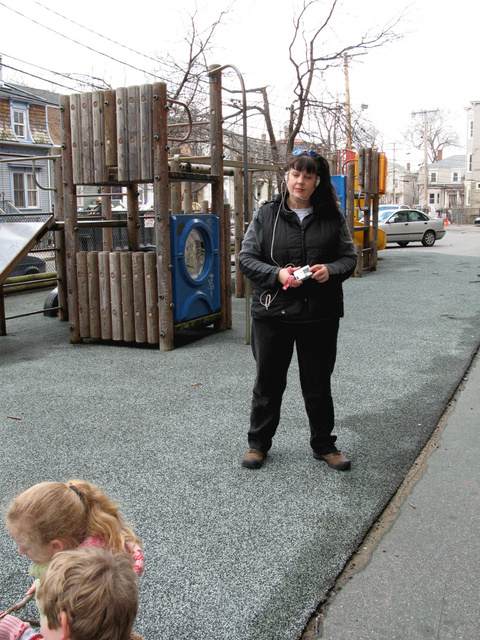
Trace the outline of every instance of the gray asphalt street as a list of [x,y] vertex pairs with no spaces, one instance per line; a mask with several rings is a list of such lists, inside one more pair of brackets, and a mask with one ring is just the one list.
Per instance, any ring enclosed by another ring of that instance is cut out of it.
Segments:
[[[178,337],[176,350],[162,355],[157,349],[93,343],[69,345],[67,324],[38,315],[7,321],[8,335],[0,338],[2,464],[0,470],[2,498],[5,505],[22,489],[42,480],[82,477],[98,484],[122,505],[124,514],[144,542],[147,569],[141,580],[141,610],[134,630],[148,638],[172,640],[298,640],[314,608],[325,598],[339,573],[391,499],[432,434],[480,344],[480,228],[450,226],[445,237],[432,248],[392,246],[381,252],[377,271],[345,282],[346,315],[341,324],[338,359],[333,381],[339,446],[352,460],[352,471],[340,473],[313,459],[308,446],[308,427],[298,380],[296,363],[292,362],[279,431],[266,464],[256,472],[239,466],[246,444],[251,390],[255,371],[250,349],[245,343],[245,300],[233,300],[233,330],[222,333],[203,332],[201,338]],[[0,527],[0,608],[12,605],[29,585],[28,562],[18,554],[4,527]],[[7,316],[43,307],[45,292],[7,297]]]

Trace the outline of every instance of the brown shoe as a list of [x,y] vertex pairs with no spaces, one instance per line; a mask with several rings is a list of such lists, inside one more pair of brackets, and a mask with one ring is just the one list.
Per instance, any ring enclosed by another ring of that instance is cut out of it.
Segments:
[[242,466],[249,468],[256,469],[260,468],[262,465],[266,454],[259,450],[252,448],[250,448],[243,457],[242,462]]
[[313,457],[319,460],[323,460],[332,468],[338,470],[349,470],[351,466],[351,462],[337,450],[337,451],[331,453],[325,454],[320,454],[316,452],[313,453]]

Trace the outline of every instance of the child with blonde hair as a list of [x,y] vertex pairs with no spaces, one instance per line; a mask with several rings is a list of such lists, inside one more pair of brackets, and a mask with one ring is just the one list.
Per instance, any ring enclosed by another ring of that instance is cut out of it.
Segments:
[[139,576],[144,570],[144,560],[139,541],[130,527],[119,513],[119,507],[97,486],[82,480],[71,480],[65,483],[57,482],[43,482],[35,485],[23,492],[14,500],[7,513],[6,524],[9,533],[17,545],[19,553],[28,557],[34,563],[30,568],[30,574],[37,580],[27,593],[32,593],[38,585],[50,562],[57,553],[78,548],[92,547],[102,547],[116,553],[127,552],[132,556],[134,572]]
[[100,548],[86,548],[72,551],[59,552],[51,562],[38,589],[37,597],[44,612],[40,633],[33,630],[30,625],[11,615],[5,616],[0,622],[0,640],[86,640],[143,640],[131,631],[138,610],[138,592],[136,575],[134,571],[131,555],[127,553],[116,553]]

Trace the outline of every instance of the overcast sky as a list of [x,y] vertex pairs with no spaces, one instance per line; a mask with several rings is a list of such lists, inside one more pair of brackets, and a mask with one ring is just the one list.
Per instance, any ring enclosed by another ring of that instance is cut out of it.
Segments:
[[[466,130],[465,106],[480,98],[477,76],[478,40],[480,4],[473,0],[458,0],[450,5],[433,0],[392,1],[380,4],[379,0],[339,0],[328,34],[330,51],[342,44],[351,44],[368,31],[373,32],[403,15],[395,31],[403,36],[400,40],[374,50],[351,65],[349,74],[352,106],[369,105],[365,114],[382,134],[382,149],[392,162],[394,150],[396,162],[411,162],[413,170],[423,157],[419,152],[409,153],[402,134],[411,123],[411,112],[443,108],[451,112],[451,123],[461,134],[463,144]],[[126,1],[84,0],[80,3],[60,0],[0,0],[0,52],[4,61],[3,80],[22,81],[23,76],[6,65],[43,77],[48,74],[39,67],[63,73],[84,73],[103,78],[115,87],[154,81],[148,73],[157,70],[152,58],[161,57],[166,50],[185,58],[184,36],[188,25],[188,15],[196,9],[194,0]],[[242,72],[247,88],[267,85],[272,88],[271,101],[277,108],[274,115],[279,132],[292,94],[293,73],[288,58],[288,46],[292,33],[292,15],[302,4],[300,0],[244,0],[234,3],[217,31],[210,63],[233,64]],[[216,0],[197,0],[199,29],[206,28],[227,4]],[[344,101],[344,78],[342,69],[327,75],[327,88]],[[68,88],[42,84],[37,78],[24,75],[23,83],[70,94]],[[318,24],[326,15],[321,5],[330,6],[330,0],[323,0],[313,15]],[[258,136],[264,131],[252,126],[248,134]],[[114,44],[111,40],[122,43],[143,56]],[[88,31],[60,16],[68,18],[93,30]],[[465,152],[461,149],[449,149],[449,155]],[[230,86],[237,89],[234,76]],[[100,50],[110,58],[95,52]],[[92,32],[108,37],[109,41]]]

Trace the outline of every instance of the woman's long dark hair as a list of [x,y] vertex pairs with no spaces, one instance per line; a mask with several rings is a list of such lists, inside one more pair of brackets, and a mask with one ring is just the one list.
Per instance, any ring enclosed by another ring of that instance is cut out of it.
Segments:
[[292,156],[285,166],[284,171],[287,172],[292,169],[300,171],[305,171],[310,174],[314,174],[320,176],[320,182],[313,192],[310,199],[311,203],[314,207],[321,205],[324,207],[324,213],[339,214],[340,210],[337,196],[331,180],[330,168],[328,162],[323,156],[319,155],[312,156],[306,153],[303,153],[298,155]]

